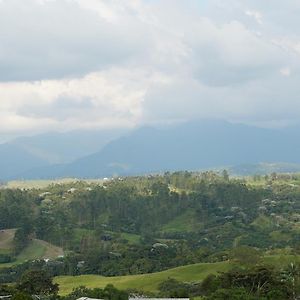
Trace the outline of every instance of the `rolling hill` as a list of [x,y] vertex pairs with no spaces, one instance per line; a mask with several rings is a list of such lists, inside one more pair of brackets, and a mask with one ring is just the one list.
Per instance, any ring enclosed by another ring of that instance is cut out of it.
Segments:
[[[224,262],[208,263],[201,263],[183,266],[156,273],[136,275],[123,276],[107,277],[96,275],[66,276],[62,276],[56,277],[54,281],[59,284],[59,291],[60,295],[66,295],[72,292],[73,289],[77,287],[84,286],[90,288],[103,288],[108,284],[112,284],[116,287],[123,290],[132,289],[136,289],[140,291],[151,292],[158,292],[158,285],[169,278],[172,278],[182,282],[200,282],[209,275],[225,272],[235,267],[235,262],[225,261]],[[276,269],[295,261],[299,262],[300,258],[299,256],[279,255],[274,255],[270,256],[264,256],[264,262],[268,265],[273,265]]]
[[185,282],[195,282],[203,280],[208,274],[215,274],[219,272],[224,272],[230,269],[231,267],[230,263],[226,262],[221,262],[219,263],[202,263],[180,267],[157,273],[125,276],[107,277],[94,275],[70,276],[61,276],[55,278],[55,282],[59,284],[60,290],[60,294],[63,295],[69,294],[75,288],[81,286],[85,286],[89,288],[104,288],[107,284],[111,284],[120,289],[136,289],[153,292],[157,291],[158,285],[169,278],[173,278]]

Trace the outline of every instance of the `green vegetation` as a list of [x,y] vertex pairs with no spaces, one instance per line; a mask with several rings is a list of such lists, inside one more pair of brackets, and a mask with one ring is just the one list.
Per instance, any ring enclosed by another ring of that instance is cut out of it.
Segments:
[[[13,265],[20,264],[32,260],[45,258],[54,259],[63,254],[63,250],[60,248],[42,240],[32,239],[25,248],[21,249],[23,250],[15,256],[12,262],[6,262],[8,263],[3,262],[0,264],[0,268],[8,267]],[[13,257],[14,255],[14,240],[16,229],[11,229],[7,230],[0,230],[0,255],[7,255]]]
[[60,288],[60,294],[65,295],[71,292],[75,288],[82,286],[85,286],[89,288],[104,287],[108,284],[112,284],[118,288],[124,290],[140,290],[138,291],[157,293],[159,290],[159,285],[169,278],[172,278],[182,282],[191,283],[201,282],[209,275],[222,273],[234,269],[238,266],[251,267],[261,263],[267,266],[272,266],[279,270],[292,263],[300,263],[300,256],[286,255],[277,255],[265,256],[261,260],[253,258],[253,251],[249,251],[248,256],[244,253],[241,261],[241,254],[237,253],[237,257],[233,257],[231,261],[220,262],[216,263],[202,263],[180,267],[156,273],[148,274],[108,277],[93,275],[69,276],[60,276],[55,278],[55,282],[59,284]]
[[[61,283],[61,292],[65,294],[71,292],[72,288],[84,285],[91,287],[104,287],[110,283],[121,289],[136,289],[155,293],[160,292],[161,283],[167,290],[174,282],[164,283],[169,277],[184,283],[194,283],[198,285],[208,274],[227,271],[237,265],[247,270],[252,266],[263,263],[272,265],[277,269],[283,269],[289,262],[299,263],[300,245],[300,175],[278,174],[248,178],[229,178],[227,171],[220,174],[212,172],[197,173],[177,172],[162,175],[113,179],[102,181],[67,181],[43,187],[25,190],[17,189],[0,189],[0,283],[12,283],[18,281],[26,270],[42,269]],[[183,295],[188,286],[179,284],[178,295]],[[243,294],[244,290],[234,292]]]
[[110,283],[120,289],[126,290],[127,289],[136,289],[140,291],[157,292],[160,284],[169,278],[173,278],[179,281],[190,282],[202,281],[208,274],[215,274],[218,272],[225,272],[230,268],[230,264],[227,262],[221,262],[219,263],[187,265],[189,266],[180,267],[157,273],[149,274],[136,275],[116,277],[107,277],[92,275],[85,275],[73,277],[71,276],[63,276],[55,278],[55,282],[59,284],[60,288],[60,294],[65,295],[71,292],[75,288],[81,286],[85,286],[89,288],[104,287]]
[[27,247],[18,255],[17,262],[22,262],[28,260],[32,260],[44,258],[54,259],[61,255],[63,255],[63,250],[60,248],[44,241],[38,240],[34,240],[30,243],[28,247]]
[[13,247],[13,241],[15,234],[16,230],[14,229],[9,229],[7,230],[1,230],[0,233],[0,247],[1,251],[10,251]]
[[140,241],[141,236],[136,234],[129,233],[125,233],[123,232],[121,233],[120,234],[120,238],[126,241],[128,241],[128,243],[133,244],[138,244]]
[[166,234],[170,233],[183,232],[193,232],[201,229],[201,223],[197,222],[196,218],[196,214],[192,210],[188,210],[183,214],[170,221],[170,222],[163,226],[161,231]]

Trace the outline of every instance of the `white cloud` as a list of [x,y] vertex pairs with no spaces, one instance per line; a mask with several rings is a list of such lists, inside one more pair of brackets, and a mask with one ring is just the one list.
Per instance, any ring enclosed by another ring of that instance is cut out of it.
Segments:
[[258,24],[262,25],[263,23],[263,16],[261,12],[257,11],[250,10],[246,10],[245,13],[247,16],[252,17],[253,17]]
[[288,77],[291,75],[291,69],[289,67],[285,67],[281,69],[280,72],[283,76]]
[[36,130],[38,131],[47,129],[68,130],[79,128],[90,128],[123,127],[121,126],[131,127],[136,125],[142,120],[142,103],[148,88],[153,84],[157,82],[164,82],[164,77],[151,71],[135,69],[130,70],[114,68],[103,72],[91,73],[81,78],[75,79],[51,80],[36,82],[27,82],[19,83],[17,82],[0,84],[0,108],[1,114],[0,123],[0,127],[3,132],[20,130]]
[[300,77],[300,33],[294,25],[299,23],[293,14],[300,9],[299,5],[291,0],[284,4],[276,0],[270,9],[259,0],[247,1],[230,0],[226,2],[215,0],[201,2],[194,0],[166,0],[162,1],[136,0],[1,0],[0,8],[0,133],[17,132],[32,132],[52,130],[69,130],[79,128],[134,126],[149,122],[166,122],[199,118],[220,118],[247,123],[268,124],[286,124],[286,119],[295,120],[300,117],[300,109],[297,98],[299,91],[298,84]]

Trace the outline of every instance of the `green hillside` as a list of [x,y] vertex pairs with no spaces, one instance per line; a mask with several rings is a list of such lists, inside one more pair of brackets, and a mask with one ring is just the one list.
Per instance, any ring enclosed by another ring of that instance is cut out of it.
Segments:
[[[221,175],[213,172],[196,173],[180,172],[156,176],[121,178],[106,180],[102,183],[81,181],[51,185],[46,188],[22,190],[18,189],[0,189],[0,228],[3,228],[0,235],[0,252],[3,262],[11,262],[0,266],[0,279],[4,283],[13,283],[20,279],[19,269],[43,269],[53,276],[62,276],[55,278],[61,286],[61,293],[66,294],[76,287],[84,285],[88,287],[105,287],[109,282],[122,289],[135,289],[147,291],[156,291],[160,283],[171,277],[183,282],[201,281],[208,274],[225,271],[231,267],[229,260],[244,262],[247,267],[255,265],[264,257],[264,262],[281,269],[285,269],[289,261],[299,262],[298,258],[300,246],[300,174],[275,174],[242,179],[230,178],[225,170]],[[66,256],[56,261],[34,261],[38,258],[56,258],[63,253],[61,249],[52,245],[63,245]],[[21,253],[16,257],[6,257],[14,253],[13,246]],[[15,232],[12,228],[19,228],[14,242]],[[26,261],[30,261],[22,266],[15,266]],[[22,247],[16,248],[19,240]]]
[[201,223],[197,222],[195,214],[195,212],[191,210],[187,210],[184,214],[180,215],[169,222],[162,227],[162,232],[165,233],[188,232],[193,232],[201,229]]
[[[60,292],[61,295],[68,295],[75,287],[85,286],[89,288],[103,288],[107,285],[112,284],[116,287],[123,290],[132,289],[149,292],[158,292],[158,285],[169,278],[172,278],[182,282],[197,282],[201,281],[209,275],[228,271],[233,268],[235,264],[233,262],[225,261],[226,262],[208,263],[201,263],[179,267],[160,272],[150,274],[132,275],[127,276],[107,277],[95,275],[67,276],[60,276],[55,278],[55,282],[59,284]],[[270,255],[263,258],[264,263],[279,269],[287,265],[292,262],[300,262],[300,256],[286,255],[282,253],[281,255]]]
[[16,230],[14,229],[9,229],[7,230],[1,230],[0,233],[0,253],[9,253],[13,246],[13,240],[15,233]]
[[[0,268],[7,267],[25,262],[25,261],[46,258],[56,258],[64,253],[62,249],[47,242],[40,240],[36,239],[32,239],[26,248],[18,255],[17,255],[15,260],[11,263],[4,263],[0,264]],[[6,230],[0,230],[0,253],[11,254],[13,251],[13,242],[14,236],[16,229],[10,229]]]
[[185,282],[195,282],[203,280],[208,275],[229,270],[231,266],[229,262],[219,262],[217,263],[202,263],[180,267],[161,272],[150,274],[134,275],[128,276],[106,277],[94,275],[70,276],[64,276],[56,277],[55,280],[60,286],[60,294],[65,295],[71,292],[74,287],[85,286],[89,288],[97,288],[95,287],[103,288],[108,284],[112,284],[120,289],[137,289],[143,291],[157,291],[158,284],[169,278],[173,278]]

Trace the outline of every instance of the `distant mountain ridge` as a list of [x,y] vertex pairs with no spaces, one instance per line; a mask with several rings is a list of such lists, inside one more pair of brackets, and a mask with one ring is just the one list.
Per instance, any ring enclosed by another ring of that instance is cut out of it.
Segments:
[[238,165],[227,168],[228,170],[231,175],[242,176],[260,175],[264,175],[274,173],[299,173],[300,171],[300,164],[290,163],[282,163],[279,162],[275,163],[266,163],[248,164]]
[[81,130],[66,132],[65,133],[51,132],[30,137],[20,137],[8,143],[15,145],[36,156],[46,161],[50,164],[61,163],[69,163],[79,158],[93,153],[100,150],[104,146],[111,141],[122,136],[127,130],[112,129],[110,130]]
[[0,180],[4,180],[12,178],[16,178],[17,174],[21,174],[31,169],[40,167],[48,165],[46,161],[35,156],[35,155],[31,154],[20,147],[16,147],[15,145],[9,144],[0,145]]
[[222,166],[254,165],[263,162],[282,162],[292,164],[300,164],[300,132],[297,128],[275,129],[266,129],[239,124],[233,124],[222,121],[201,121],[187,123],[162,129],[147,127],[140,128],[109,143],[96,153],[80,158],[71,163],[35,168],[22,174],[22,178],[51,178],[66,177],[89,178],[145,174],[181,170],[200,170]]
[[83,156],[85,156],[100,150],[104,145],[128,131],[126,130],[112,129],[114,130],[90,130],[74,131],[63,133],[52,132],[33,136],[20,137],[6,143],[0,145],[0,180],[4,180],[22,178],[26,179],[26,172],[33,169],[42,167],[46,168],[59,163],[64,164],[69,163]]

